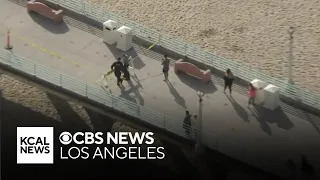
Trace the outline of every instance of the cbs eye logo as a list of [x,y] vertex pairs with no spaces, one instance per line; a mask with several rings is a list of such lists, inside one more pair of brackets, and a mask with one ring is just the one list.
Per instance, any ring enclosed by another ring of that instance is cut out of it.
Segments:
[[72,137],[71,133],[67,132],[62,132],[59,137],[59,139],[61,143],[61,144],[66,145],[70,144],[72,141]]

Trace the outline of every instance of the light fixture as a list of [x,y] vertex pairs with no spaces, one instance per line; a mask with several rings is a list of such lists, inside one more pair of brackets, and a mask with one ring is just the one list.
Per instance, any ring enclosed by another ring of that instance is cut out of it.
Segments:
[[197,94],[200,98],[204,96],[204,92],[200,91],[198,91]]

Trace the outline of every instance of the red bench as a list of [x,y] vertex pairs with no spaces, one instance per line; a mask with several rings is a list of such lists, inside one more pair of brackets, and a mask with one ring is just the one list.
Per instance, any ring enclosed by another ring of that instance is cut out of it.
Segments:
[[176,73],[183,72],[187,74],[197,78],[201,80],[206,83],[212,82],[211,81],[211,71],[209,70],[202,70],[200,69],[196,66],[191,63],[187,62],[183,62],[183,60],[181,59],[175,62],[175,71]]
[[38,13],[44,16],[53,20],[54,20],[55,23],[59,23],[62,22],[63,18],[63,10],[55,10],[40,2],[36,2],[35,0],[32,0],[27,3],[27,7],[28,13],[32,12],[33,11]]

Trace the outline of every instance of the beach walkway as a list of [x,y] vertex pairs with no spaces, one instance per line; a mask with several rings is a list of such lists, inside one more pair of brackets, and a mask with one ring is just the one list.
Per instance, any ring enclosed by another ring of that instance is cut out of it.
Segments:
[[[223,93],[222,79],[214,76],[212,84],[204,84],[185,75],[175,75],[172,65],[169,74],[171,85],[163,81],[161,61],[162,55],[135,45],[129,53],[133,57],[139,56],[134,62],[136,76],[132,79],[131,83],[124,82],[125,90],[121,91],[116,84],[114,76],[108,81],[110,90],[115,95],[132,101],[173,118],[182,123],[185,114],[185,110],[189,110],[192,114],[198,114],[198,100],[197,91],[201,89],[205,94],[203,105],[203,130],[214,134],[221,140],[231,142],[244,149],[251,162],[259,167],[264,167],[272,172],[286,176],[289,172],[285,164],[289,158],[299,164],[301,155],[306,155],[310,163],[320,172],[320,118],[282,103],[281,110],[273,112],[260,108],[253,110],[247,109],[247,102],[246,89],[235,84],[232,98]],[[0,32],[0,41],[4,47],[6,40],[7,30],[11,29],[11,40],[13,47],[13,53],[26,58],[44,66],[100,88],[100,83],[95,82],[106,72],[110,70],[110,66],[122,53],[114,47],[103,43],[101,37],[103,31],[70,17],[65,17],[65,23],[56,25],[50,20],[35,14],[28,14],[26,8],[5,0],[0,0],[0,13],[1,17]]]

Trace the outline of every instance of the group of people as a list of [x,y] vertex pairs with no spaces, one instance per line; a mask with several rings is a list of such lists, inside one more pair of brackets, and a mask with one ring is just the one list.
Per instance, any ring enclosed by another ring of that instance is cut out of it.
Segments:
[[[117,61],[112,64],[111,67],[117,79],[117,85],[120,86],[122,85],[123,79],[130,81],[130,74],[128,70],[130,60],[126,54],[122,54],[122,59],[121,57],[117,58]],[[224,76],[224,92],[225,94],[228,87],[230,95],[232,94],[232,87],[234,80],[234,78],[233,74],[230,69],[227,69]],[[162,81],[168,81],[169,74],[170,60],[167,55],[168,54],[165,54],[161,64],[163,65],[162,71],[164,75],[164,80]],[[251,103],[253,106],[255,101],[257,88],[252,85],[254,84],[249,83],[248,92],[249,99],[248,100],[248,107]],[[123,77],[121,77],[121,76],[123,72]]]
[[192,116],[189,111],[184,112],[186,113],[184,120],[184,128],[187,135],[190,136],[192,132],[195,138],[197,135],[196,127],[197,121],[198,116],[196,115],[194,115]]
[[[184,119],[183,126],[187,135],[190,136],[192,131],[193,131],[195,136],[197,135],[196,132],[197,132],[195,128],[196,127],[197,119],[198,116],[197,115],[193,115],[193,116],[188,112],[190,111],[186,111],[186,114]],[[226,93],[226,90],[228,87],[230,95],[232,94],[232,86],[234,81],[234,77],[233,74],[230,69],[227,69],[224,76],[224,93]],[[249,83],[248,90],[248,108],[251,103],[253,106],[255,101],[257,88],[251,83]],[[163,81],[167,81],[168,79],[168,70],[169,65],[165,66],[164,64],[167,63],[167,57],[165,54],[165,57],[162,64],[163,64],[163,71],[165,76],[165,80]]]
[[[130,60],[126,54],[123,54],[122,57],[117,58],[117,61],[112,64],[111,67],[117,79],[117,85],[120,86],[122,85],[123,79],[128,80],[130,80],[130,74],[128,70]],[[191,135],[190,134],[192,130],[196,133],[195,128],[190,128],[193,127],[197,127],[193,124],[195,124],[197,119],[197,115],[193,115],[193,116],[188,112],[190,111],[186,111],[186,115],[184,119],[184,126],[187,135]],[[229,89],[230,96],[232,93],[232,86],[235,79],[234,78],[233,74],[230,69],[227,69],[224,76],[224,93],[226,93],[226,89]],[[162,71],[164,75],[164,80],[162,81],[168,81],[169,74],[170,60],[166,54],[165,54],[161,64],[163,65]],[[249,83],[248,92],[248,107],[251,103],[252,104],[254,105],[256,94],[257,88],[252,85],[254,84]],[[123,77],[121,77],[121,76],[123,72]]]
[[[224,93],[227,93],[225,92],[228,87],[230,94],[231,95],[232,93],[232,87],[234,79],[233,73],[232,73],[230,69],[227,69],[227,70],[224,76]],[[257,88],[251,83],[249,83],[248,90],[248,106],[249,108],[250,104],[254,105],[255,103],[256,94]]]
[[[129,70],[129,64],[130,60],[128,56],[125,54],[123,54],[122,57],[118,57],[116,62],[115,62],[111,65],[111,69],[114,73],[114,74],[117,79],[117,84],[118,86],[122,86],[123,79],[124,80],[130,81],[130,74],[128,68]],[[123,72],[123,77],[122,75]]]
[[[118,86],[122,86],[123,79],[124,80],[130,81],[130,74],[128,68],[129,70],[130,64],[129,66],[130,61],[129,57],[125,54],[122,54],[122,57],[118,57],[116,62],[115,62],[111,65],[111,69],[117,79],[117,84]],[[169,71],[170,64],[170,60],[167,55],[164,55],[164,57],[162,61],[162,65],[163,67],[162,71],[164,75],[164,80],[162,81],[168,81]],[[123,77],[122,75],[123,73]]]

